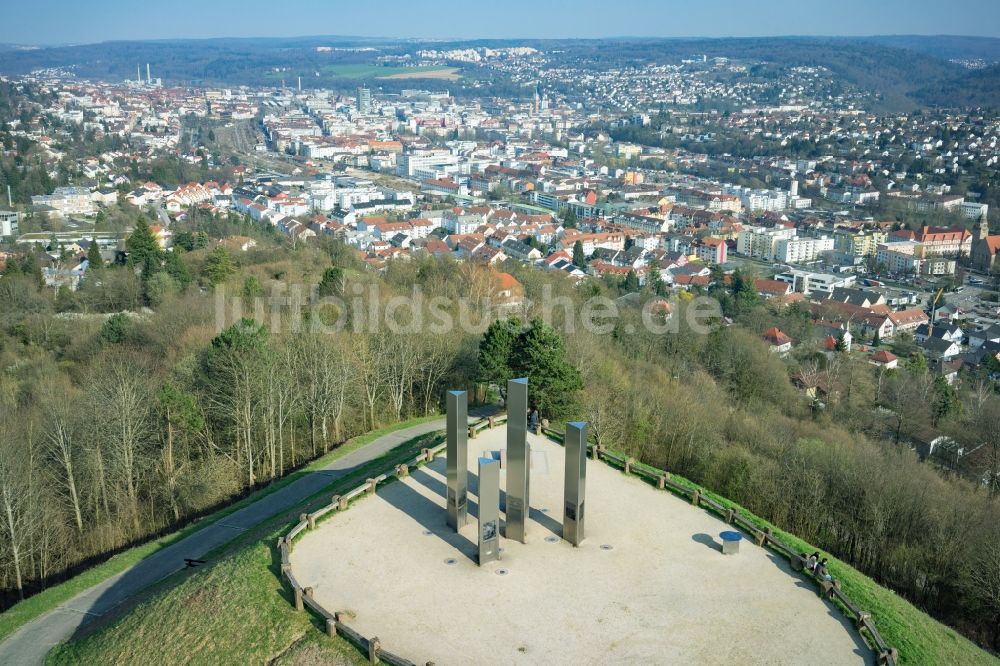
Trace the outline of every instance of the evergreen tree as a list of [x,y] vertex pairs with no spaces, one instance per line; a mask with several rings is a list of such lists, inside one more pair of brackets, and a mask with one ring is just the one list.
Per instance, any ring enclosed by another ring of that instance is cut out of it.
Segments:
[[318,286],[318,293],[320,297],[338,296],[342,295],[344,284],[344,272],[340,267],[332,266],[325,270]]
[[640,289],[640,285],[638,277],[635,271],[631,269],[622,281],[622,290],[629,293],[638,291]]
[[567,207],[559,214],[562,221],[562,226],[565,228],[577,228],[578,217],[575,211],[571,207]]
[[5,277],[9,277],[18,276],[22,274],[20,263],[12,259],[8,259],[3,270],[0,274]]
[[520,332],[521,324],[520,320],[516,318],[509,318],[495,321],[491,323],[480,342],[478,356],[480,381],[489,383],[496,382],[500,387],[502,395],[506,390],[506,382],[513,377],[512,362],[514,346]]
[[27,253],[21,266],[21,273],[32,278],[39,288],[43,288],[45,285],[40,263],[36,252],[33,250]]
[[939,374],[935,376],[933,387],[934,392],[932,425],[936,427],[941,419],[959,411],[961,407],[961,403],[956,389],[947,380],[944,376]]
[[555,329],[536,318],[531,323],[530,327],[520,333],[514,343],[511,367],[514,376],[527,377],[529,381],[529,393],[542,416],[554,420],[562,419],[573,416],[577,407],[578,394],[583,388],[583,382],[579,371],[567,360],[563,340]]
[[663,296],[666,292],[666,287],[663,282],[662,277],[662,273],[658,266],[654,265],[650,265],[647,274],[647,285],[654,294],[658,296]]
[[141,266],[145,272],[152,272],[159,264],[162,254],[160,246],[156,238],[153,234],[144,216],[139,215],[135,228],[126,241],[126,249],[128,253],[128,266]]
[[587,264],[583,246],[581,241],[575,241],[573,248],[573,264],[582,269],[585,269]]
[[195,235],[190,231],[181,231],[175,235],[173,243],[175,249],[179,247],[187,251],[193,251],[195,248]]
[[88,270],[98,270],[102,268],[104,264],[97,241],[92,239],[89,245],[87,254],[88,266]]
[[257,297],[263,294],[263,288],[256,276],[251,275],[245,278],[243,285],[243,294],[244,298],[251,302]]
[[77,310],[77,301],[75,292],[67,284],[63,284],[57,289],[55,303],[55,308],[57,312],[69,312]]
[[181,256],[183,252],[176,248],[173,251],[166,253],[165,269],[168,275],[173,278],[180,290],[184,291],[193,280],[190,270]]
[[104,323],[98,334],[98,340],[102,345],[119,344],[123,342],[127,339],[131,326],[130,318],[125,313],[117,313],[110,316]]
[[170,294],[175,293],[178,289],[178,284],[166,271],[158,271],[146,277],[144,272],[143,287],[143,292],[146,303],[152,307],[157,307],[163,303]]
[[235,268],[229,254],[223,246],[219,245],[210,254],[206,262],[204,270],[204,274],[213,285],[223,282],[234,272]]
[[269,347],[269,332],[264,326],[250,318],[242,318],[237,322],[224,330],[212,340],[210,346],[203,354],[201,369],[205,387],[214,392],[224,392],[233,389],[223,381],[232,369],[234,363],[248,363],[250,367],[257,365]]
[[926,375],[929,371],[929,369],[925,357],[920,352],[913,352],[911,356],[907,359],[905,364],[907,369],[915,376]]

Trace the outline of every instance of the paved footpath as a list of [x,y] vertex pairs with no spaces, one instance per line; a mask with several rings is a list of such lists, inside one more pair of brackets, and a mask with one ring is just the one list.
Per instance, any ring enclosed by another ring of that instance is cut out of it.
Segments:
[[148,557],[125,571],[86,590],[52,610],[27,623],[0,645],[0,666],[32,666],[44,663],[46,655],[52,647],[72,636],[79,627],[111,610],[142,590],[185,567],[185,558],[198,559],[210,551],[270,518],[292,508],[336,480],[414,437],[444,429],[447,422],[442,418],[389,433],[274,492],[214,522]]

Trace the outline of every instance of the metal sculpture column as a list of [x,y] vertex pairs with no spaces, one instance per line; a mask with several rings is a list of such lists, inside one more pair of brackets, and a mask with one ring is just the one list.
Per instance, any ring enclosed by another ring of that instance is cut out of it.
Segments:
[[566,424],[565,442],[565,471],[563,537],[574,546],[578,546],[584,538],[584,519],[586,472],[586,436],[587,424],[583,422],[571,422]]
[[480,566],[491,561],[500,560],[499,533],[499,488],[500,484],[499,475],[500,465],[499,461],[492,458],[479,458],[478,468],[479,476],[478,511],[479,528],[478,549],[478,562]]
[[527,442],[527,411],[528,381],[526,377],[507,381],[507,446],[506,457],[507,461],[506,506],[506,537],[525,543],[526,526],[529,510],[530,452]]
[[447,441],[446,445],[447,489],[447,525],[457,531],[467,523],[467,515],[468,464],[467,451],[468,423],[467,410],[467,395],[465,391],[449,391],[447,395]]

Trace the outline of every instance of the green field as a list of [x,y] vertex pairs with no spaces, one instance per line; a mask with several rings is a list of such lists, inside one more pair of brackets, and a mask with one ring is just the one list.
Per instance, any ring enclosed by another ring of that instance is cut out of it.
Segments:
[[[439,78],[448,73],[458,69],[446,66],[416,66],[412,67],[394,66],[383,66],[365,63],[350,64],[326,65],[318,70],[321,78],[372,79],[393,77],[404,78]],[[268,72],[267,77],[273,79],[285,79],[287,83],[292,83],[298,74],[292,70],[283,72]],[[314,72],[302,73],[304,81],[308,78],[314,78]]]

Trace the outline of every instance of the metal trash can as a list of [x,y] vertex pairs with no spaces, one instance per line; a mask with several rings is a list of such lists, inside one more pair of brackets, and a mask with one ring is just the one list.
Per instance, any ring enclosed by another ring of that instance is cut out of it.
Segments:
[[740,542],[743,537],[741,533],[733,531],[722,531],[719,536],[722,541],[722,553],[727,555],[730,554],[738,554]]

